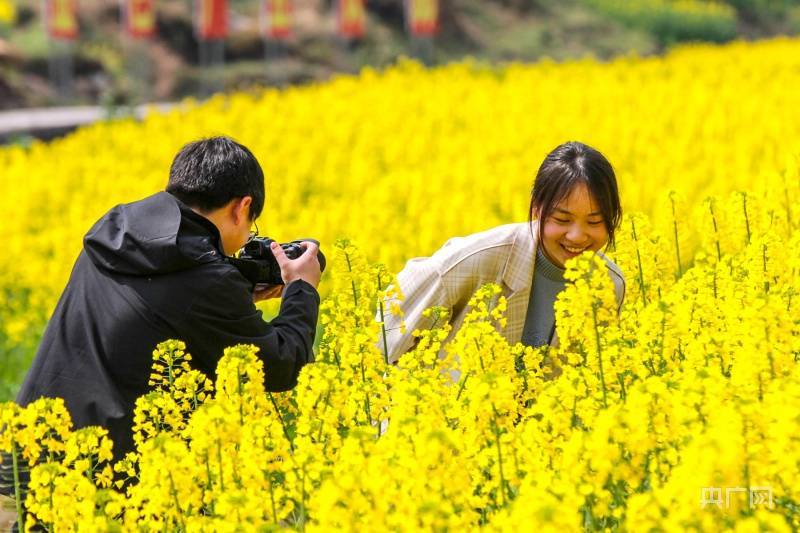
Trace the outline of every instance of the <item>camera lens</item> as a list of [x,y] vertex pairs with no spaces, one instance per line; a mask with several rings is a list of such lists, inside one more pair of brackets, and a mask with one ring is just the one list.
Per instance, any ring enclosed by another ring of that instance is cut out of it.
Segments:
[[296,259],[303,253],[303,249],[300,245],[293,243],[289,243],[284,246],[284,250],[288,258],[292,259]]

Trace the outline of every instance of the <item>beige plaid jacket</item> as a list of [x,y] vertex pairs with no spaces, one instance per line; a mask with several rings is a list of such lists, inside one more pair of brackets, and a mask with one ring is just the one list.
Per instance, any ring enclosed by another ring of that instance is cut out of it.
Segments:
[[[534,272],[538,227],[524,222],[505,225],[464,237],[452,238],[431,257],[410,259],[397,278],[405,299],[400,303],[405,317],[389,314],[386,318],[388,361],[393,362],[415,345],[415,339],[412,334],[415,329],[430,329],[433,320],[423,316],[423,311],[433,306],[443,306],[451,311],[452,336],[462,324],[467,311],[467,303],[476,290],[487,283],[494,283],[502,287],[502,293],[507,299],[507,325],[501,332],[510,344],[520,342],[526,317]],[[611,260],[598,252],[606,262],[615,286],[618,303],[622,306],[625,290],[625,280],[621,271]],[[406,324],[405,333],[401,333],[400,326],[403,318]],[[555,345],[558,341],[555,335],[551,343]]]

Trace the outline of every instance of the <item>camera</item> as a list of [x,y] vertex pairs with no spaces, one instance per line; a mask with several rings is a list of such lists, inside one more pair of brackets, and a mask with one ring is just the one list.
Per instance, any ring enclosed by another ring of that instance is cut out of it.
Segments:
[[[242,247],[238,258],[234,262],[241,273],[258,289],[270,285],[284,285],[279,265],[270,248],[274,240],[267,237],[256,237]],[[279,244],[289,259],[295,259],[304,253],[305,249],[304,241],[320,244],[314,239],[300,239],[285,243]],[[321,271],[325,271],[326,261],[324,255],[320,250],[317,255]]]

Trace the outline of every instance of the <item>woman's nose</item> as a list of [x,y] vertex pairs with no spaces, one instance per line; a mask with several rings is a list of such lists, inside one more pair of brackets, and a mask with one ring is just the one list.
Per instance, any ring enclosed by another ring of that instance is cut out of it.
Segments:
[[572,224],[569,228],[566,235],[567,239],[574,244],[583,244],[586,237],[586,233],[583,229],[580,224]]

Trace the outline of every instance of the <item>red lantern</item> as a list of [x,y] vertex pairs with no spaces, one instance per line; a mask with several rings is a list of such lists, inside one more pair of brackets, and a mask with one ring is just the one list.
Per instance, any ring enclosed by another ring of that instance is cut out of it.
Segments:
[[438,30],[438,23],[439,11],[438,0],[406,0],[406,14],[408,27],[412,35],[419,36],[430,36],[435,34]]
[[46,0],[45,9],[45,16],[47,31],[49,36],[54,39],[71,40],[77,39],[79,32],[77,12],[77,0]]
[[350,38],[358,38],[363,36],[365,32],[366,20],[366,12],[364,4],[364,0],[337,0],[337,19],[339,32],[343,37]]
[[134,39],[147,39],[153,37],[156,32],[155,0],[124,0],[124,18],[127,34]]
[[272,39],[280,40],[289,38],[292,32],[293,12],[293,8],[291,0],[264,0],[263,6],[264,26],[263,24],[265,37]]
[[196,10],[195,15],[196,27],[196,31],[199,38],[204,40],[223,39],[227,36],[228,25],[227,0],[196,0]]

